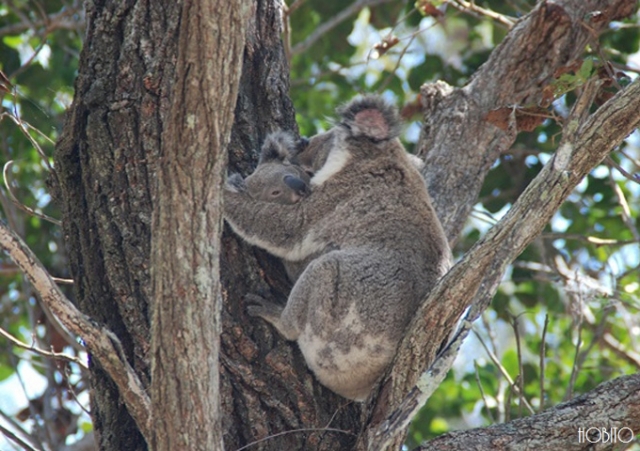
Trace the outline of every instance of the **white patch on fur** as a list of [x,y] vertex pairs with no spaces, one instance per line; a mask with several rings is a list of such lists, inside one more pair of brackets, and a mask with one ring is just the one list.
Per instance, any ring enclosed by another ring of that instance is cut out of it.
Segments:
[[233,230],[246,241],[251,244],[261,248],[278,257],[291,261],[300,261],[311,255],[324,249],[324,245],[315,241],[312,234],[305,237],[302,242],[292,246],[278,246],[269,241],[253,235],[246,234],[230,220],[228,218],[227,221]]
[[303,260],[313,254],[321,251],[325,249],[325,244],[316,241],[313,234],[309,233],[303,240],[301,243],[295,245],[288,253],[286,257],[282,257],[291,261],[299,261]]
[[[384,335],[363,334],[365,344],[361,347],[351,346],[347,352],[337,349],[334,343],[323,339],[312,332],[311,328],[308,324],[298,339],[298,344],[308,365],[321,383],[333,391],[347,398],[362,402],[366,399],[374,383],[391,361],[395,352],[396,346],[390,342]],[[342,324],[348,325],[363,326],[355,311],[349,311]],[[324,356],[329,350],[331,359],[323,363]],[[326,367],[332,363],[335,367]]]
[[419,157],[412,154],[406,154],[406,155],[409,161],[410,161],[414,168],[421,172],[423,170],[425,166],[425,162],[420,158]]
[[364,326],[358,313],[357,314],[355,303],[350,305],[349,309],[346,316],[341,320],[342,324],[341,328],[346,329],[350,331],[355,334],[361,334],[364,330]]
[[310,182],[312,186],[319,186],[343,169],[350,159],[351,155],[348,151],[339,147],[336,147],[330,151],[326,161],[322,168],[315,173]]

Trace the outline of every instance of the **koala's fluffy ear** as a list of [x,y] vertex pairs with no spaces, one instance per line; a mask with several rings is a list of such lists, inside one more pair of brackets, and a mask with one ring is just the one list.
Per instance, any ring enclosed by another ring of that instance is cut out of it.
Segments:
[[240,174],[233,173],[228,176],[226,184],[227,188],[234,192],[242,192],[246,190],[246,185],[245,181]]
[[396,109],[378,96],[372,95],[368,95],[356,99],[338,109],[338,113],[342,116],[341,124],[349,129],[351,133],[354,137],[365,137],[377,142],[384,141],[396,138],[399,134],[400,130],[400,121]]
[[278,131],[268,135],[262,147],[259,162],[260,165],[269,162],[282,162],[291,158],[291,155],[296,146],[295,140],[289,132],[282,131]]

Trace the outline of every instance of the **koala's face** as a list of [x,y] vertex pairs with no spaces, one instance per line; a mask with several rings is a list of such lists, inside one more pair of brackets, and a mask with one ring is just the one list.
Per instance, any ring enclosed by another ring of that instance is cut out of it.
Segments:
[[297,166],[286,163],[278,162],[264,163],[258,166],[254,173],[247,177],[245,181],[247,192],[255,199],[267,202],[274,202],[282,204],[293,204],[299,201],[303,197],[310,193],[309,185],[310,177],[304,170]]

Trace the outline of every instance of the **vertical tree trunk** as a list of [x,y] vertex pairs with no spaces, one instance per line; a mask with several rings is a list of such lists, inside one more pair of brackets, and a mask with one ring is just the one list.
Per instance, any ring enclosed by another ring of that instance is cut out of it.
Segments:
[[[54,156],[63,214],[63,229],[73,278],[77,305],[99,324],[107,327],[119,337],[129,360],[145,386],[149,387],[150,375],[149,351],[150,347],[149,301],[151,297],[149,264],[151,240],[152,188],[156,174],[163,124],[168,122],[170,89],[173,83],[180,5],[174,2],[137,2],[97,1],[87,3],[87,29],[75,87],[75,97]],[[100,450],[143,450],[148,447],[120,399],[116,387],[96,362],[91,361],[91,412]]]
[[[223,323],[221,361],[223,369],[221,389],[226,449],[233,450],[253,441],[262,440],[258,449],[279,451],[285,449],[331,450],[350,449],[356,441],[353,432],[360,430],[360,404],[349,402],[320,385],[308,368],[296,344],[285,340],[266,321],[246,316],[243,298],[246,293],[265,292],[284,303],[291,286],[279,261],[265,252],[242,242],[225,226],[221,267],[224,302],[222,315]],[[259,147],[267,134],[276,129],[297,130],[293,108],[289,96],[289,70],[280,35],[282,30],[280,2],[271,0],[259,0],[247,34],[242,77],[229,153],[229,169],[247,175],[256,165]],[[343,430],[348,432],[326,431],[326,427]],[[286,431],[283,435],[271,436]]]
[[195,449],[206,450],[223,449],[219,391],[220,309],[221,305],[219,269],[222,204],[221,189],[226,169],[226,147],[229,140],[241,71],[246,19],[249,1],[206,0],[199,2],[184,1],[178,38],[176,81],[171,98],[171,116],[162,139],[158,170],[158,186],[154,193],[151,265],[153,289],[151,324],[151,356],[152,374],[151,385],[153,450]]

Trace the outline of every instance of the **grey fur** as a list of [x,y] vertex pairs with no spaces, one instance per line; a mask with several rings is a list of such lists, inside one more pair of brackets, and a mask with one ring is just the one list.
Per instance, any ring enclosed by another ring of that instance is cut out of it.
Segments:
[[297,261],[313,258],[295,284],[284,307],[253,295],[246,297],[252,304],[248,309],[248,313],[268,320],[288,339],[297,341],[308,364],[322,383],[335,392],[350,399],[364,400],[377,380],[391,361],[413,313],[435,283],[450,268],[451,256],[445,235],[432,207],[423,179],[396,137],[399,125],[396,111],[377,97],[369,96],[353,101],[340,110],[342,121],[327,132],[313,137],[305,148],[295,153],[292,160],[313,173],[311,194],[292,204],[276,204],[258,200],[231,187],[225,191],[225,218],[234,230],[246,240],[286,260]]

